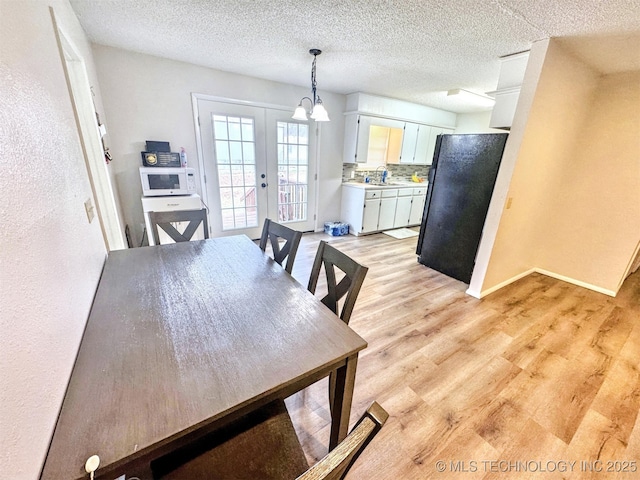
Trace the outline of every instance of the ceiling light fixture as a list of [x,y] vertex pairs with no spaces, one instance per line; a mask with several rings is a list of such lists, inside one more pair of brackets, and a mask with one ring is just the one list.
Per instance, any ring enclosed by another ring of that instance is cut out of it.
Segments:
[[311,84],[313,96],[313,99],[305,96],[300,101],[292,117],[294,119],[304,121],[308,120],[306,111],[303,105],[303,101],[306,99],[311,103],[310,118],[318,122],[326,122],[330,121],[328,114],[324,107],[320,98],[316,92],[316,57],[322,53],[320,49],[312,49],[308,52],[314,56],[311,73]]
[[482,106],[490,107],[495,104],[495,100],[491,97],[466,90],[462,89],[452,89],[447,92],[447,96],[458,96],[463,99],[469,102]]

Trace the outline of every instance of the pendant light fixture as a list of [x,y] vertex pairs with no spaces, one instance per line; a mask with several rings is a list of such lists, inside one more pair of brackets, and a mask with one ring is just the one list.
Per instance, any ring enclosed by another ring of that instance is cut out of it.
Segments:
[[322,53],[320,49],[312,49],[308,52],[314,56],[311,73],[311,84],[313,96],[313,99],[305,96],[300,101],[292,117],[294,119],[303,121],[307,121],[307,111],[303,105],[304,99],[308,100],[311,104],[310,118],[318,122],[326,122],[330,121],[328,114],[324,107],[320,98],[316,92],[316,57]]

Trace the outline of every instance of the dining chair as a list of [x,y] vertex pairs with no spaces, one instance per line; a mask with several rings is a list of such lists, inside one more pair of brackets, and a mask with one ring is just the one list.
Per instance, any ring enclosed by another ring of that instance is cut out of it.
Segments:
[[245,479],[278,480],[337,480],[342,479],[368,444],[380,430],[388,418],[388,414],[376,401],[370,406],[345,439],[323,458],[309,468],[308,464],[283,400],[276,400],[265,407],[244,417],[234,423],[214,432],[197,443],[152,462],[152,469],[155,480]]
[[[209,238],[209,232],[206,209],[198,210],[184,210],[157,212],[152,211],[148,213],[155,245],[160,245],[159,231],[158,226],[172,239],[176,242],[182,242],[190,240],[198,228],[201,223],[203,226],[205,240]],[[178,222],[189,222],[182,234],[171,224]]]
[[[267,241],[270,241],[273,253],[274,259],[281,266],[285,258],[287,259],[285,270],[291,274],[298,247],[302,236],[302,232],[297,231],[266,218],[264,224],[262,234],[260,239],[259,246],[263,251],[266,251]],[[284,244],[280,245],[280,238],[285,240]]]
[[[322,266],[324,267],[327,283],[327,294],[321,299],[322,303],[328,307],[346,323],[348,324],[358,295],[368,271],[368,267],[362,266],[345,254],[323,240],[319,244],[310,276],[308,290],[315,294]],[[343,272],[344,276],[337,283],[336,268]],[[344,296],[345,298],[341,311],[339,311],[339,302]]]
[[[329,308],[348,325],[358,295],[369,268],[361,265],[322,239],[319,244],[315,259],[312,268],[308,285],[308,290],[315,294],[321,270],[324,265],[327,293],[320,301]],[[334,371],[329,376],[329,406],[333,405],[337,378]],[[336,268],[343,272],[344,276],[337,282]],[[345,297],[341,312],[339,310],[339,301]]]

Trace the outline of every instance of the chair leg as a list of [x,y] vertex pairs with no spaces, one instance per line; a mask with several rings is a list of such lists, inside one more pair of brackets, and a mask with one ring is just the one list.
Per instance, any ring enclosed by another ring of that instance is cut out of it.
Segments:
[[336,372],[331,372],[329,376],[328,387],[329,401],[330,413],[333,413],[333,405],[335,396],[336,382]]

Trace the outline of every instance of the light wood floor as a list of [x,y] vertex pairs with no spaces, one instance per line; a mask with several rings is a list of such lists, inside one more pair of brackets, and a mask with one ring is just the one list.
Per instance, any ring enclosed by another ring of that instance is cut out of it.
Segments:
[[[630,276],[616,299],[535,273],[479,301],[465,294],[467,286],[417,263],[415,253],[416,238],[397,240],[383,234],[360,237],[330,237],[323,234],[304,235],[292,274],[305,286],[319,239],[326,239],[370,269],[349,324],[369,343],[360,355],[351,421],[355,421],[374,399],[390,413],[390,419],[357,462],[348,479],[578,479],[640,479],[640,423],[637,419],[640,406],[640,272]],[[326,383],[321,382],[286,400],[306,454],[312,462],[327,452],[329,418]]]

